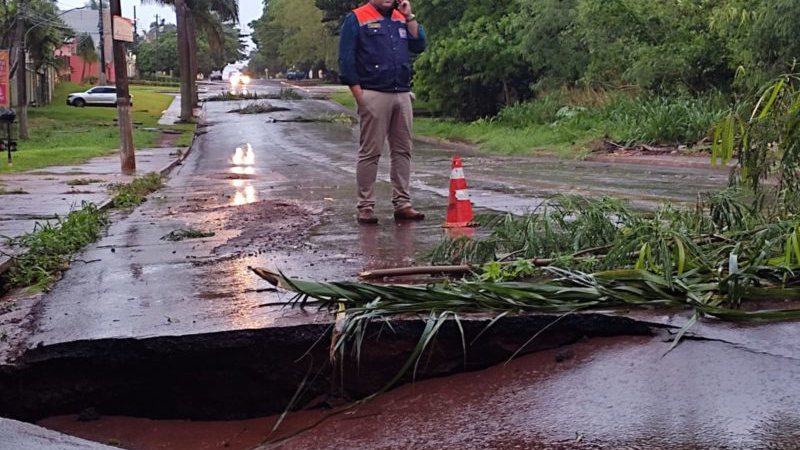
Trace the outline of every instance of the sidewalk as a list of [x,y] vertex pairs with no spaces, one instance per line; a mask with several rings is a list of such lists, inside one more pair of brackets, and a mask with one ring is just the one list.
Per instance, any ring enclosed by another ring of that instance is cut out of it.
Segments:
[[13,420],[0,418],[0,435],[4,449],[24,450],[110,450],[118,448],[84,440],[42,428],[38,426]]
[[[121,175],[119,156],[116,154],[93,159],[81,165],[57,166],[26,172],[0,175],[0,185],[6,194],[2,196],[2,206],[0,206],[0,236],[14,238],[34,230],[35,223],[66,215],[84,202],[90,202],[100,205],[110,199],[110,194],[107,188],[109,184],[131,182],[135,177]],[[183,155],[174,146],[163,148],[141,149],[136,150],[137,176],[152,172],[167,172]],[[13,255],[18,249],[9,248],[6,238],[0,241],[0,272],[7,270],[10,262],[9,254]]]

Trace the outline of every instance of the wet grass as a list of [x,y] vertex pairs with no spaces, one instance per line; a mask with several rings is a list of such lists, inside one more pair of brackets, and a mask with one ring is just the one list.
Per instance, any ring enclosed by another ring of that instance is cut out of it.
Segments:
[[26,287],[36,291],[46,288],[59,274],[68,268],[73,255],[89,244],[97,240],[108,222],[107,216],[92,203],[83,203],[80,209],[71,212],[65,217],[57,217],[52,220],[36,223],[33,231],[17,238],[8,240],[11,245],[23,250],[22,254],[14,258],[14,265],[4,277],[4,286],[18,288]]
[[427,118],[414,118],[414,135],[432,137],[452,141],[458,143],[472,144],[489,153],[508,155],[519,155],[540,152],[554,153],[561,156],[575,156],[583,154],[589,151],[591,141],[598,136],[588,130],[571,127],[561,127],[557,128],[546,125],[534,125],[523,128],[513,128],[486,121],[467,123],[445,119]]
[[331,100],[347,108],[354,110],[356,109],[356,104],[355,100],[350,91],[340,91],[342,92],[337,92],[330,95],[330,100]]
[[348,114],[341,113],[339,114],[322,114],[317,116],[309,117],[295,116],[297,117],[286,119],[280,119],[270,118],[267,123],[283,123],[287,122],[300,123],[336,123],[340,124],[353,125],[357,123],[357,120]]
[[175,146],[180,147],[188,147],[192,144],[193,140],[197,127],[197,123],[177,123],[173,125],[170,128],[182,132],[178,138],[175,142]]
[[[87,90],[89,86],[81,86],[71,83],[62,83],[56,88],[52,105],[29,108],[30,139],[19,142],[19,151],[14,154],[13,166],[0,165],[0,172],[18,172],[58,165],[69,165],[80,164],[92,158],[110,154],[120,147],[118,126],[115,121],[117,114],[116,109],[111,107],[92,107],[78,108],[65,105],[65,99],[69,93]],[[152,147],[159,136],[157,120],[172,101],[172,97],[149,88],[143,89],[133,86],[130,91],[134,97],[133,120],[137,125],[134,130],[134,143],[139,148]],[[155,128],[147,131],[143,128]]]
[[278,98],[285,100],[301,100],[305,98],[294,89],[286,89],[282,88],[279,93]]
[[129,183],[123,184],[115,184],[110,186],[109,189],[114,196],[113,203],[113,208],[127,209],[136,207],[145,201],[147,196],[161,188],[163,185],[163,177],[157,173],[151,173],[138,178]]
[[[99,238],[103,229],[108,223],[108,216],[93,203],[83,202],[80,209],[74,210],[64,217],[55,217],[51,220],[37,222],[33,231],[17,238],[8,239],[10,246],[21,249],[20,255],[14,257],[14,266],[1,278],[0,283],[4,289],[28,287],[34,292],[43,289],[50,285],[58,275],[69,267],[72,256],[86,246]],[[132,208],[144,202],[147,195],[163,187],[163,180],[160,174],[152,173],[125,184],[118,184],[108,187],[114,196],[113,204],[114,208]],[[79,185],[102,180],[78,179]]]
[[[466,122],[434,116],[430,103],[415,101],[414,133],[418,136],[432,137],[475,146],[487,153],[511,155],[524,155],[544,152],[569,157],[580,157],[590,152],[598,141],[606,139],[628,146],[645,144],[677,146],[695,144],[709,137],[714,124],[719,120],[726,108],[726,99],[721,95],[711,95],[699,98],[685,96],[663,97],[588,90],[559,91],[543,95],[534,100],[505,108],[495,117]],[[355,109],[355,102],[349,91],[331,94],[331,100],[351,109]]]

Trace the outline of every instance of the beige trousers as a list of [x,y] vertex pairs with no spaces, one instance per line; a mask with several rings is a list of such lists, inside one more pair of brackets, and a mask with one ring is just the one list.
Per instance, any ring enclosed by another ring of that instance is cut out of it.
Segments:
[[357,166],[358,210],[373,209],[375,204],[374,187],[378,170],[378,163],[385,143],[388,138],[391,162],[390,176],[393,189],[393,204],[396,211],[411,205],[409,190],[412,142],[411,134],[413,115],[410,93],[387,93],[376,91],[364,90],[362,105],[357,109],[360,120],[360,145]]

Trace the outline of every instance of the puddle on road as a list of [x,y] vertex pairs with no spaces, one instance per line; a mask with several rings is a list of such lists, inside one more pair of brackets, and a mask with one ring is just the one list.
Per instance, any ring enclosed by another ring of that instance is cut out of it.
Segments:
[[[247,176],[248,177],[255,174],[255,152],[251,144],[248,143],[236,148],[231,159],[232,166],[229,171],[235,175]],[[230,180],[235,191],[230,204],[234,206],[240,206],[250,204],[257,201],[256,189],[248,178],[243,177]]]

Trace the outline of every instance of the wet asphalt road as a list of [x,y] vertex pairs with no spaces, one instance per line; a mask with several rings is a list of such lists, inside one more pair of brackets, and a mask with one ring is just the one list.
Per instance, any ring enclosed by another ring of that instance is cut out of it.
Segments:
[[[328,321],[330,317],[264,305],[289,298],[285,294],[265,291],[268,286],[248,272],[247,266],[278,268],[290,275],[323,280],[353,278],[360,270],[408,265],[423,258],[427,250],[441,238],[452,149],[417,144],[413,180],[415,205],[430,217],[423,223],[396,224],[392,221],[386,157],[382,160],[377,211],[382,222],[376,227],[359,227],[354,220],[355,129],[342,123],[270,123],[268,119],[311,118],[346,112],[331,103],[319,100],[269,101],[290,111],[260,115],[241,115],[227,112],[249,102],[208,102],[204,111],[207,124],[191,156],[172,175],[166,188],[128,216],[115,218],[107,236],[87,250],[81,259],[101,262],[74,266],[41,301],[28,346],[107,337],[173,335]],[[793,323],[741,333],[711,326],[708,335],[730,343],[693,343],[660,360],[664,345],[657,341],[578,346],[574,363],[556,367],[541,360],[509,372],[498,369],[421,383],[422,395],[401,387],[363,421],[364,431],[340,435],[331,424],[292,443],[287,448],[527,448],[522,443],[548,435],[542,442],[565,442],[584,435],[600,442],[647,448],[647,438],[660,437],[659,448],[742,448],[777,442],[789,449],[796,440],[800,397],[796,388],[783,389],[800,375],[800,333]],[[547,159],[488,157],[462,153],[475,206],[519,213],[534,208],[544,199],[561,192],[612,195],[629,199],[639,208],[653,208],[660,200],[691,204],[699,194],[725,185],[725,171]],[[213,237],[173,242],[161,239],[172,231],[188,228],[215,232]],[[431,445],[452,424],[468,430],[442,446]],[[255,90],[275,92],[280,85],[255,86]],[[681,321],[682,317],[647,318],[659,322]],[[488,385],[497,396],[489,398],[479,391]],[[773,349],[772,335],[784,342]],[[480,381],[489,375],[501,381]]]
[[[391,218],[388,158],[383,158],[377,190],[380,224],[376,227],[360,227],[354,222],[354,167],[357,136],[355,128],[343,123],[270,123],[272,119],[319,118],[347,112],[330,102],[312,99],[291,101],[269,100],[273,105],[290,108],[285,112],[247,116],[229,112],[250,102],[207,102],[204,110],[206,126],[188,160],[173,173],[166,187],[129,216],[116,218],[106,237],[89,248],[80,259],[96,263],[75,265],[42,301],[30,345],[110,337],[172,335],[280,325],[327,319],[262,305],[287,297],[262,290],[269,287],[248,272],[247,266],[278,268],[290,275],[324,280],[350,278],[365,269],[404,266],[420,260],[442,235],[450,162],[455,150],[417,144],[413,180],[415,206],[429,215],[423,223],[395,224]],[[724,184],[725,173],[720,171],[542,159],[464,156],[468,181],[476,207],[519,212],[537,207],[541,200],[559,192],[602,192],[629,198],[645,207],[658,200],[693,202],[697,194]],[[214,237],[173,242],[161,239],[172,231],[190,228],[216,233]],[[257,86],[261,92],[278,92],[280,85]]]

